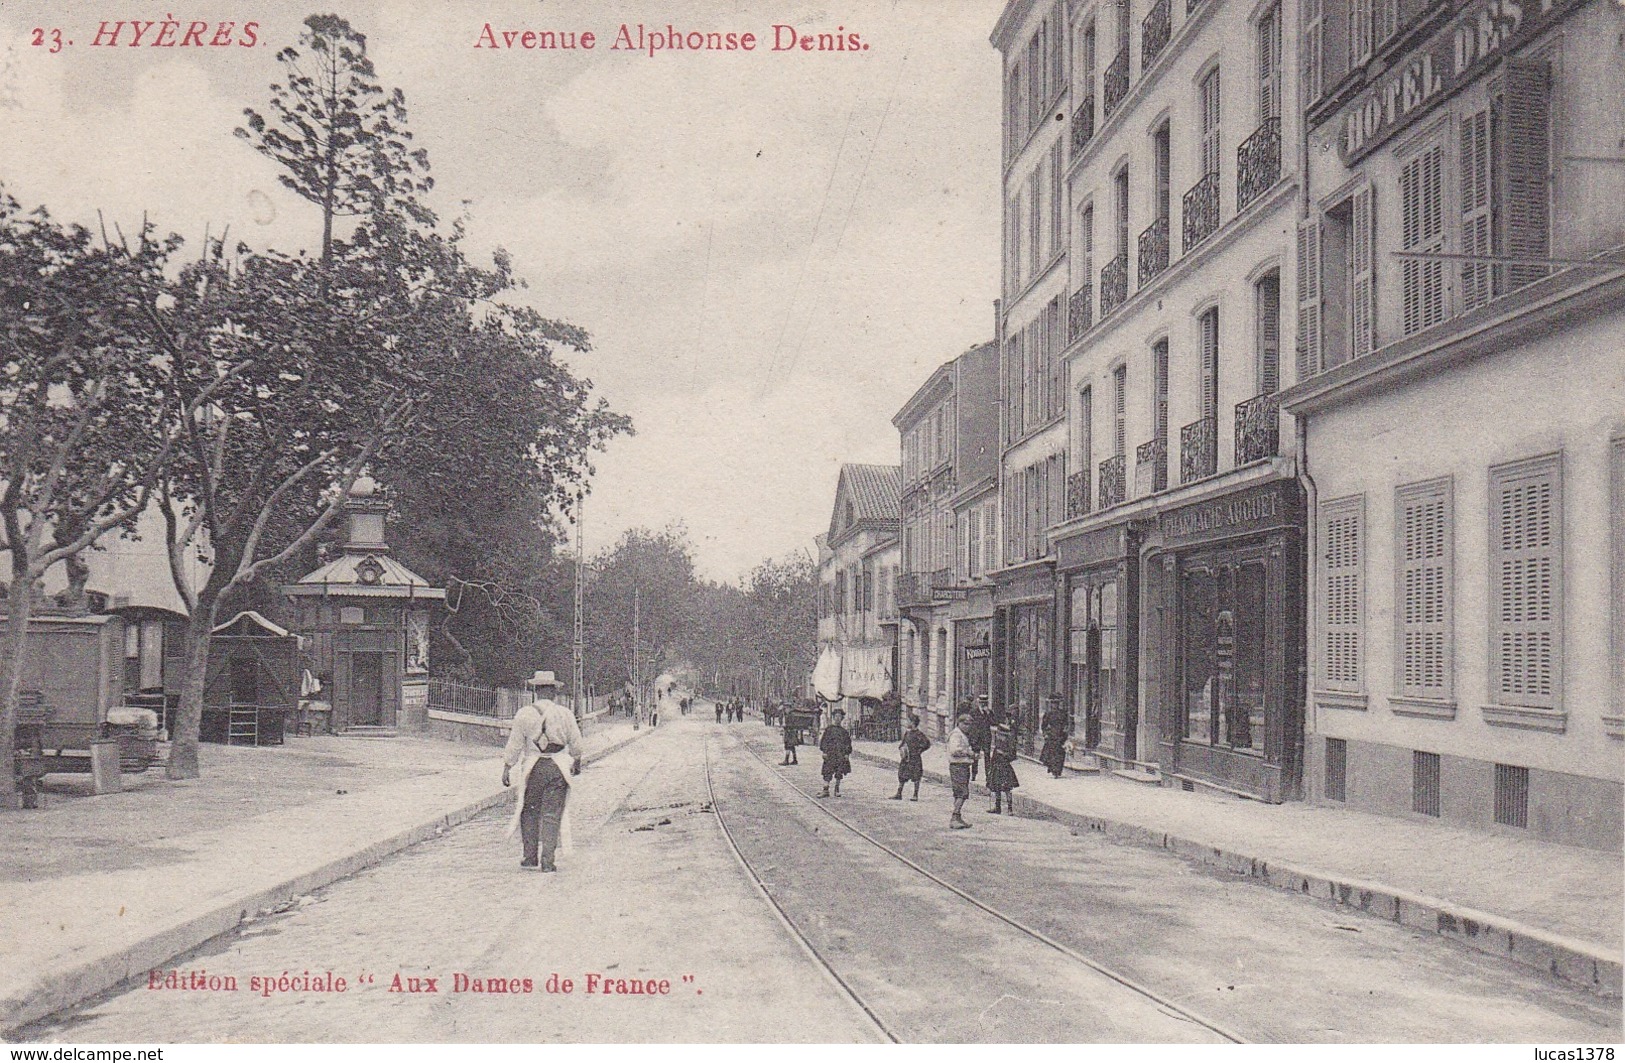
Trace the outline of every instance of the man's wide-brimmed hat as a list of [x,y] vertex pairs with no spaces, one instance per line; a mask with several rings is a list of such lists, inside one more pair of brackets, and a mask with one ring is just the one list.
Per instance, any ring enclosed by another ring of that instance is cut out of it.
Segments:
[[553,671],[547,670],[537,670],[531,678],[528,684],[534,687],[547,687],[558,688],[560,684]]

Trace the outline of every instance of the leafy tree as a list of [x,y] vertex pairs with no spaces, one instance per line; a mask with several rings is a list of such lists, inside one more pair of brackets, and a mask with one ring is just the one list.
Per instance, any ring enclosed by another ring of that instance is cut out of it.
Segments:
[[[613,689],[631,681],[646,682],[662,671],[683,664],[682,644],[696,589],[692,548],[685,527],[675,523],[658,532],[640,528],[626,530],[618,541],[592,560],[589,579],[584,592],[584,635],[589,679],[601,689]],[[640,676],[633,676],[633,640],[634,596],[636,600]]]

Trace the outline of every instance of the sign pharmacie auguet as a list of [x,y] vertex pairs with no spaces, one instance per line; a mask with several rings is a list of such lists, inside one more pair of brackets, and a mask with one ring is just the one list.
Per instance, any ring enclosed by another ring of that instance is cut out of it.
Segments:
[[1340,153],[1345,164],[1354,165],[1394,135],[1473,80],[1499,56],[1522,45],[1582,0],[1480,0],[1466,6],[1425,44],[1384,73],[1346,108],[1339,137]]

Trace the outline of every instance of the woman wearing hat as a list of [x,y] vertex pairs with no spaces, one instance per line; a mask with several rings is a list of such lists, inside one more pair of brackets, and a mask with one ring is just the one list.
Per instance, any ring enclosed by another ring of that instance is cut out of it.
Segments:
[[851,736],[844,726],[844,711],[836,707],[831,713],[831,722],[825,729],[820,739],[819,748],[823,754],[822,775],[824,786],[821,797],[831,796],[831,781],[833,780],[833,796],[840,796],[840,784],[843,777],[851,772],[850,758],[852,746]]
[[985,784],[993,796],[994,804],[988,811],[992,814],[1001,814],[1001,800],[1013,814],[1013,796],[1009,796],[1012,790],[1020,785],[1013,766],[1017,753],[1014,720],[1007,714],[1001,716],[993,728],[987,758],[988,769]]

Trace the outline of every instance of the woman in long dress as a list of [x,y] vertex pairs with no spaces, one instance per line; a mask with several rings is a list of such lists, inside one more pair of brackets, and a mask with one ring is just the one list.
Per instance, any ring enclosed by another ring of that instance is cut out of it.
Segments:
[[1044,740],[1040,756],[1041,765],[1055,778],[1062,778],[1065,760],[1065,745],[1070,729],[1070,721],[1059,697],[1052,696],[1040,722],[1040,729]]

